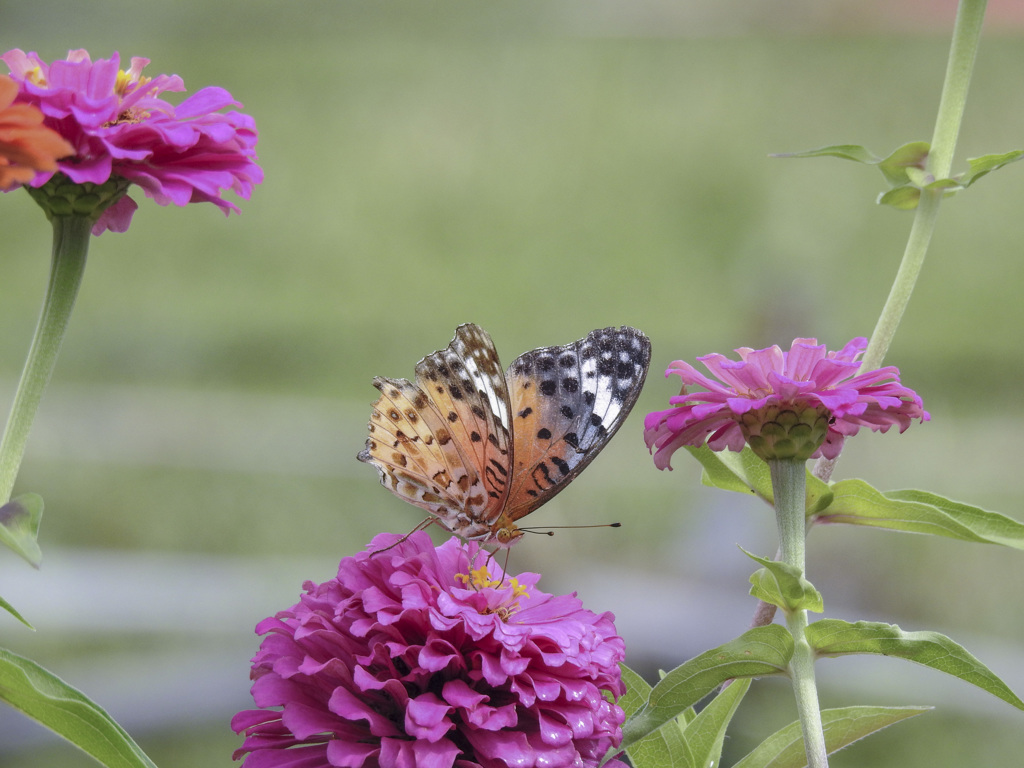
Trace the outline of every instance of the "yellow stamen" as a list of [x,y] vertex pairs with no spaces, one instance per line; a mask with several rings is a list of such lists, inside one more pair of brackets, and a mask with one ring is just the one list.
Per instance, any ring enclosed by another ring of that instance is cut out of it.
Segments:
[[139,75],[137,81],[133,75],[123,70],[119,70],[116,80],[114,91],[118,95],[123,97],[130,90],[134,90],[134,87],[140,87],[145,85],[150,82],[151,78]]
[[[458,573],[454,577],[464,584],[478,590],[485,588],[500,588],[505,581],[491,578],[487,568],[485,564],[477,568],[471,568],[469,574]],[[527,589],[513,577],[508,580],[513,590],[512,598],[529,597]]]
[[24,79],[32,83],[41,87],[47,87],[48,83],[43,75],[39,66],[36,67],[26,72]]

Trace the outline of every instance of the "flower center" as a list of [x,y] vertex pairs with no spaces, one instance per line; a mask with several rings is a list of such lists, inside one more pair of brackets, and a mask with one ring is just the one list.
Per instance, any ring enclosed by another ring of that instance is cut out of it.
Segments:
[[508,587],[501,589],[506,580],[496,580],[491,577],[485,564],[477,568],[471,568],[467,574],[460,573],[455,575],[456,579],[475,591],[480,592],[486,589],[493,590],[486,608],[480,612],[485,615],[495,614],[505,622],[520,609],[519,598],[530,596],[526,589],[513,577],[508,580]]
[[46,79],[43,75],[39,66],[37,66],[26,72],[25,71],[24,79],[40,87],[49,87]]
[[[127,94],[147,85],[152,79],[133,71],[134,67],[131,71],[119,70],[114,87],[114,93],[118,96],[119,100],[124,98]],[[150,117],[150,112],[132,106],[119,112],[116,120],[105,123],[104,127],[128,123],[141,123]]]
[[150,82],[151,78],[138,74],[127,72],[124,70],[119,70],[116,80],[114,91],[118,96],[123,97],[130,91],[139,86],[143,86]]

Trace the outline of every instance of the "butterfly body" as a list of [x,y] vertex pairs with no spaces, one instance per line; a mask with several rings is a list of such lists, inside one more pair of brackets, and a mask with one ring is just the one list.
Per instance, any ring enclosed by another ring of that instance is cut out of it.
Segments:
[[522,535],[516,524],[567,486],[600,451],[622,423],[640,393],[650,359],[650,342],[641,332],[628,327],[600,329],[571,344],[534,350],[520,355],[504,372],[488,333],[474,324],[460,325],[448,347],[426,357],[417,364],[415,381],[377,377],[373,380],[381,395],[373,406],[366,445],[357,458],[376,467],[383,485],[401,498],[425,510],[439,523],[462,538],[508,547]]

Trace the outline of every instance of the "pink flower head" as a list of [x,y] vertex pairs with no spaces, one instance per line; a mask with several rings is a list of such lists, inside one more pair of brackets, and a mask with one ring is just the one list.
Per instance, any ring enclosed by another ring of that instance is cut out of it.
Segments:
[[247,753],[245,768],[336,766],[367,768],[595,767],[606,752],[621,741],[622,710],[610,700],[624,693],[617,664],[625,654],[609,613],[598,615],[584,609],[575,595],[552,596],[537,589],[538,574],[527,573],[511,578],[496,569],[485,550],[454,538],[435,549],[426,533],[418,532],[404,540],[393,534],[379,534],[365,552],[341,560],[337,577],[320,585],[308,582],[298,604],[258,624],[256,632],[265,636],[252,664],[252,694],[258,709],[242,711],[232,719],[232,729],[247,736],[235,759]]
[[[748,440],[787,431],[791,424],[799,427],[786,436],[798,458],[823,456],[832,459],[840,454],[845,437],[856,434],[862,426],[884,432],[896,424],[902,433],[913,419],[929,420],[918,394],[901,385],[898,368],[890,366],[857,375],[859,358],[868,344],[865,338],[855,338],[839,351],[829,352],[814,339],[797,338],[787,353],[776,346],[760,350],[738,348],[739,362],[716,353],[698,358],[719,381],[706,377],[684,361],[673,361],[665,375],[678,374],[684,383],[681,395],[670,398],[673,408],[648,414],[645,420],[645,439],[659,469],[670,468],[670,456],[681,446],[707,444],[713,450],[740,451]],[[699,385],[708,391],[687,392],[687,385]],[[770,419],[776,431],[765,428]]]
[[[244,198],[250,197],[254,185],[262,181],[263,173],[256,161],[257,132],[252,118],[236,111],[220,112],[224,107],[239,106],[227,91],[212,86],[202,89],[175,106],[159,97],[165,91],[185,91],[182,79],[176,75],[142,76],[149,59],[133,57],[129,70],[121,71],[119,54],[93,62],[85,50],[70,51],[66,59],[47,64],[36,54],[13,49],[2,56],[19,88],[18,101],[36,106],[45,116],[44,124],[53,129],[72,145],[75,154],[58,162],[58,170],[75,183],[105,184],[113,175],[140,186],[146,195],[162,205],[211,202],[227,213],[239,209],[220,195],[227,188]],[[137,204],[126,195],[103,212],[92,232],[126,231]],[[40,187],[54,175],[54,171],[38,173],[29,186]]]

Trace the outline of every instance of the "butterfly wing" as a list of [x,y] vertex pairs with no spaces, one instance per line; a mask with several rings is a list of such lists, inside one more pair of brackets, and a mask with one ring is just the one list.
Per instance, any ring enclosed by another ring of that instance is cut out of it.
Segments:
[[510,395],[514,439],[512,480],[503,518],[513,522],[535,510],[568,485],[595,457],[619,428],[638,398],[649,366],[651,351],[649,339],[641,332],[631,327],[596,329],[585,338],[568,345],[544,348],[525,353],[514,361],[506,374]]
[[416,365],[416,382],[379,378],[373,380],[382,396],[374,403],[366,446],[357,458],[378,468],[382,484],[399,497],[432,513],[446,528],[468,540],[488,537],[491,523],[499,516],[507,494],[512,445],[508,427],[509,402],[506,381],[489,335],[477,326],[469,324],[458,327],[451,345],[424,358]]

